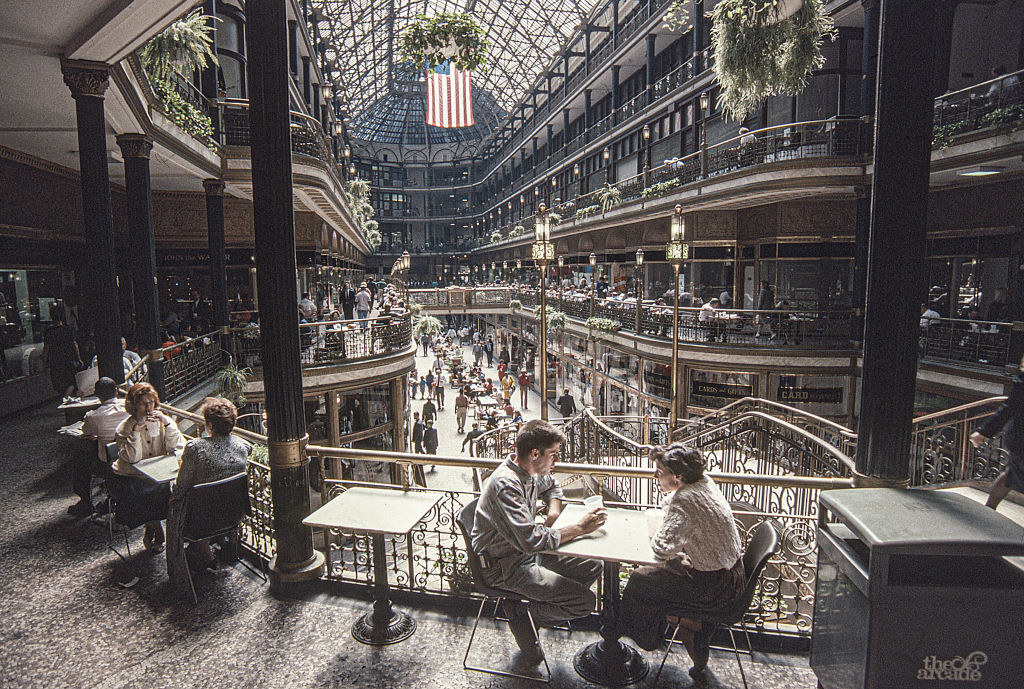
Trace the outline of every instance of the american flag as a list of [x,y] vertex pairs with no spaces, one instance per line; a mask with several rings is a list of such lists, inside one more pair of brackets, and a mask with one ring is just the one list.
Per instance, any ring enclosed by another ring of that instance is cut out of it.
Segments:
[[426,123],[431,126],[447,128],[468,127],[474,125],[470,72],[458,69],[448,61],[427,70],[427,106]]

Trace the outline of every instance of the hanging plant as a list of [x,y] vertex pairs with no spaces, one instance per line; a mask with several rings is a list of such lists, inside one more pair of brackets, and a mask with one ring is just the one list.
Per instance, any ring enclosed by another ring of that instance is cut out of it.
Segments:
[[496,243],[502,240],[502,236],[500,231],[493,231],[490,236],[490,240],[492,243]]
[[217,59],[212,49],[213,40],[212,29],[207,22],[213,18],[197,9],[174,23],[151,39],[140,49],[138,55],[147,73],[157,80],[166,81],[171,77],[172,71],[176,71],[189,78],[194,71],[204,69],[210,63],[217,64]]
[[484,30],[469,13],[443,13],[431,17],[420,15],[400,34],[398,45],[400,60],[412,62],[418,69],[428,69],[450,60],[460,70],[479,71],[483,68],[491,43],[486,39]]
[[805,88],[809,74],[823,65],[825,60],[820,48],[825,39],[834,40],[837,34],[832,19],[826,14],[821,0],[797,0],[723,0],[710,13],[713,23],[711,31],[714,59],[714,70],[721,89],[717,103],[734,119],[741,119],[761,105],[765,98],[782,93],[796,95]]
[[423,316],[418,319],[413,327],[413,335],[418,339],[423,335],[433,336],[442,332],[442,324],[436,317],[430,316]]
[[667,11],[664,17],[664,26],[671,31],[675,31],[681,33],[685,33],[691,26],[689,13],[685,6],[683,0],[675,0]]
[[509,309],[513,311],[517,311],[523,308],[522,302],[519,300],[510,300],[509,305]]
[[619,330],[621,326],[619,322],[611,319],[600,317],[589,317],[585,323],[592,337],[596,337],[602,333],[613,333]]
[[550,310],[547,314],[547,328],[557,333],[563,332],[568,323],[567,317],[563,312],[556,310]]
[[606,182],[604,188],[602,188],[598,195],[602,212],[606,212],[618,205],[621,201],[621,191],[617,188],[612,186]]
[[423,308],[421,304],[413,303],[409,308],[410,312],[413,317],[419,316],[422,312]]
[[556,225],[562,222],[563,219],[561,214],[552,211],[548,214],[550,225]]

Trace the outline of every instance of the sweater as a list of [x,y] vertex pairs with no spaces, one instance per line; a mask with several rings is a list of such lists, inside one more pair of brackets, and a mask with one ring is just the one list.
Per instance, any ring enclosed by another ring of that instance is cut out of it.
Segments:
[[705,475],[696,482],[684,485],[666,498],[662,525],[651,541],[652,549],[658,559],[666,562],[678,557],[688,566],[701,571],[714,571],[732,568],[742,555],[742,547],[730,506],[715,483]]

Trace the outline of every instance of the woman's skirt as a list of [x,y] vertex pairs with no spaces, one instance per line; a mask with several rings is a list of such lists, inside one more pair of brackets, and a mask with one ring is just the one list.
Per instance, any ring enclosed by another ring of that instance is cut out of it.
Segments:
[[715,614],[727,610],[742,594],[746,583],[742,559],[731,568],[712,571],[703,571],[681,566],[672,568],[664,567],[642,566],[633,571],[624,590],[618,616],[620,632],[631,638],[643,649],[653,651],[659,647],[664,638],[665,616],[675,610],[683,610],[698,613]]

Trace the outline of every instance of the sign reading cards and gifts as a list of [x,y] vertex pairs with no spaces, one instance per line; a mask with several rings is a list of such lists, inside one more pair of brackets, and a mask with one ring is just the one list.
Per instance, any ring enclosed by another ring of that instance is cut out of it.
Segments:
[[739,399],[745,397],[752,396],[754,389],[752,385],[748,385],[725,383],[698,381],[693,383],[691,390],[692,394],[706,396],[733,399]]

